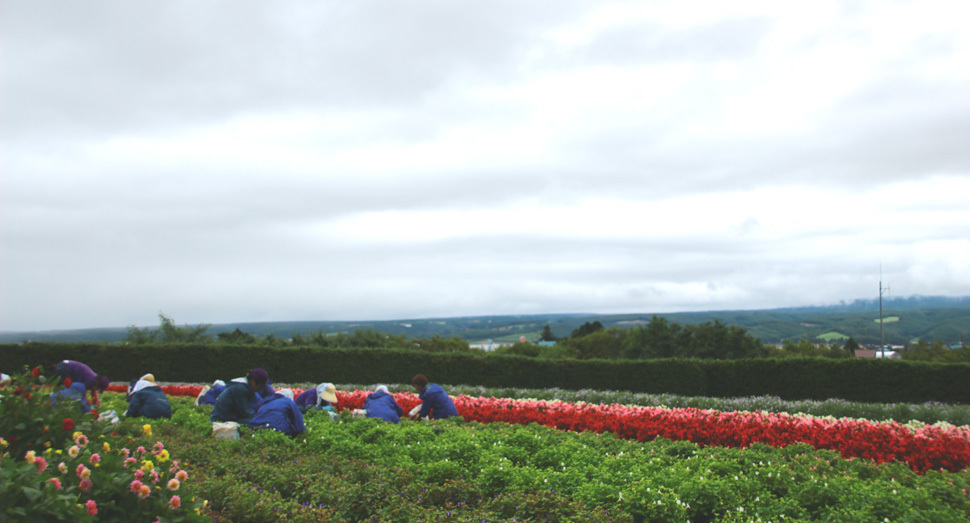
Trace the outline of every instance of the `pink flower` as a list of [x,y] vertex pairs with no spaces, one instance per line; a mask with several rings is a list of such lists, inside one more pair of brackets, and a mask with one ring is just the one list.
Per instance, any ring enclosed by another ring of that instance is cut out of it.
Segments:
[[128,448],[124,447],[123,449],[122,447],[122,453],[126,459],[129,458],[130,454],[130,450]]
[[61,488],[61,483],[59,479],[57,478],[51,478],[47,480],[49,481],[48,482],[53,484],[55,486],[55,490],[60,490]]
[[82,448],[86,447],[88,443],[88,439],[85,435],[81,434],[75,439],[75,443]]
[[142,484],[140,488],[138,493],[138,497],[141,499],[146,499],[151,493],[151,489],[148,485]]
[[167,484],[167,488],[171,491],[176,491],[179,489],[180,485],[180,481],[174,478],[169,480]]
[[179,464],[178,460],[173,460],[171,466],[169,470],[170,473],[174,473],[178,471],[179,469]]
[[76,469],[76,474],[78,478],[83,479],[87,479],[90,475],[90,471],[87,467],[82,464],[79,464]]
[[139,469],[134,472],[134,476],[136,480],[140,480],[144,479],[144,472]]
[[160,453],[164,448],[164,446],[161,441],[157,441],[155,445],[154,444],[152,453],[156,455]]
[[97,503],[93,500],[88,500],[85,504],[86,509],[89,516],[95,516],[98,512],[97,507]]
[[140,446],[136,449],[136,453],[137,453],[140,455],[145,453],[146,451],[145,447],[144,446]]
[[82,492],[88,492],[91,488],[93,486],[93,482],[89,479],[84,479],[79,483],[79,487]]
[[96,464],[100,462],[101,460],[101,456],[97,453],[95,453],[91,455],[90,460],[90,464]]
[[180,505],[181,501],[179,496],[177,495],[173,495],[170,499],[168,503],[169,508],[173,510],[174,510],[180,507]]
[[182,470],[180,470],[176,473],[176,477],[180,482],[184,482],[187,478],[188,475],[186,471]]
[[136,479],[131,482],[129,487],[130,491],[134,493],[138,493],[139,492],[142,485],[142,482]]
[[129,457],[124,460],[124,468],[129,468],[129,466],[136,463],[137,461],[135,458]]
[[36,458],[34,463],[37,467],[38,474],[39,473],[41,473],[45,471],[48,465],[46,459],[40,457]]
[[152,480],[152,484],[157,484],[160,478],[158,473],[154,468],[151,472]]

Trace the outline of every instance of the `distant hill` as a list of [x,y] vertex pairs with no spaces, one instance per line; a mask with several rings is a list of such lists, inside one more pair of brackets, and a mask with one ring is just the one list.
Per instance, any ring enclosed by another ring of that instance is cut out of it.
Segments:
[[[237,330],[261,336],[272,335],[286,339],[296,333],[307,335],[318,331],[327,334],[367,329],[414,338],[429,338],[435,335],[463,338],[473,343],[490,339],[494,341],[516,341],[522,336],[535,341],[545,325],[549,324],[554,335],[564,337],[586,322],[600,321],[606,327],[627,328],[648,323],[655,313],[605,315],[588,313],[580,314],[514,315],[376,321],[311,321],[214,324],[208,328],[211,335]],[[856,300],[836,305],[763,310],[717,311],[655,314],[670,321],[683,324],[715,321],[740,326],[767,343],[779,343],[787,339],[819,341],[847,336],[865,345],[880,343],[878,300]],[[940,340],[951,345],[970,341],[970,297],[912,297],[883,299],[884,318],[899,317],[898,321],[883,323],[883,333],[886,343],[900,345],[915,339]],[[65,342],[119,342],[127,336],[126,327],[32,332],[0,332],[0,342],[44,341]]]

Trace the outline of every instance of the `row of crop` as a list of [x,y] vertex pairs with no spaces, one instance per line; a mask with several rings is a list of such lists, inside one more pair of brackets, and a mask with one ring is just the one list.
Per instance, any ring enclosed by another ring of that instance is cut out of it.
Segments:
[[[681,394],[694,396],[733,397],[772,395],[787,399],[817,399],[840,398],[853,401],[970,403],[970,390],[962,384],[970,382],[970,364],[945,364],[874,359],[783,359],[709,360],[664,359],[652,360],[543,360],[511,355],[425,352],[402,350],[325,348],[273,348],[244,345],[136,345],[30,343],[0,345],[0,369],[14,369],[40,361],[48,364],[64,359],[77,359],[115,380],[130,380],[150,371],[163,381],[209,382],[245,374],[250,368],[259,367],[289,382],[320,381],[323,373],[327,381],[347,383],[407,383],[415,374],[422,373],[439,383],[460,383],[493,387],[596,389],[614,388],[636,392]],[[145,369],[145,362],[151,362],[151,369]]]
[[[556,401],[526,400],[458,395],[453,398],[459,413],[466,420],[485,423],[502,422],[517,424],[535,423],[564,430],[576,431],[609,432],[622,438],[647,441],[660,437],[676,440],[685,440],[705,446],[744,447],[757,443],[778,447],[804,442],[815,448],[839,451],[846,458],[860,457],[878,462],[903,461],[919,472],[933,469],[955,471],[970,467],[970,428],[946,424],[909,426],[894,422],[874,422],[862,419],[840,419],[757,412],[726,412],[687,408],[669,408],[577,403]],[[363,408],[368,390],[338,391],[338,409],[343,410]],[[169,394],[196,396],[202,386],[181,385],[163,387]],[[409,410],[420,402],[414,393],[400,392],[393,395],[404,410]]]
[[[393,424],[341,414],[338,422],[312,411],[306,416],[307,432],[293,439],[270,431],[244,431],[240,441],[214,440],[208,434],[208,407],[192,407],[188,398],[178,398],[172,422],[154,422],[156,433],[162,433],[190,464],[198,488],[210,502],[211,513],[234,520],[261,521],[280,520],[425,521],[692,521],[696,522],[785,521],[958,521],[970,518],[970,472],[917,474],[900,464],[841,459],[837,453],[795,444],[781,449],[755,444],[745,449],[709,447],[659,438],[646,442],[618,439],[609,434],[563,431],[537,425],[482,424],[458,420]],[[124,400],[113,394],[106,400],[110,404]]]
[[[848,401],[841,399],[813,400],[783,400],[776,396],[753,396],[734,398],[724,398],[643,393],[617,390],[595,390],[591,389],[575,390],[556,388],[541,389],[512,387],[487,387],[472,385],[448,385],[448,393],[459,395],[557,401],[705,409],[724,411],[750,411],[798,413],[819,416],[862,418],[874,421],[918,421],[929,424],[945,422],[955,425],[970,425],[970,405],[933,402],[917,403],[873,403]],[[342,384],[337,387],[344,390],[372,389],[374,385],[360,384]],[[388,389],[393,392],[403,392],[412,390],[408,384],[388,384]],[[308,388],[314,384],[304,383],[298,387]]]
[[[819,400],[783,400],[775,396],[763,396],[732,398],[721,398],[640,393],[611,390],[576,390],[558,389],[491,388],[469,385],[447,385],[448,392],[453,395],[522,399],[648,406],[653,407],[708,409],[706,410],[804,414],[820,417],[853,418],[875,421],[897,421],[903,423],[914,421],[928,424],[945,423],[960,426],[970,426],[970,405],[929,402],[917,404],[903,403],[877,403],[853,402],[839,399]],[[201,389],[200,385],[166,385],[166,389],[178,395],[195,395]],[[337,384],[338,390],[373,390],[374,384]],[[413,390],[409,384],[386,384],[390,392],[408,392]],[[313,383],[299,383],[292,385],[277,385],[299,390],[314,387]],[[122,385],[113,385],[112,390],[122,392],[126,387]]]

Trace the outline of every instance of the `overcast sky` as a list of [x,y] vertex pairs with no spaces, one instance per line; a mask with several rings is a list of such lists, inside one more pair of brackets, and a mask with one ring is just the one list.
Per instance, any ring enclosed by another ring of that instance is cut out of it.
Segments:
[[878,296],[880,272],[892,295],[970,295],[970,6],[966,0],[872,1],[445,1],[197,2],[0,0],[0,331],[157,325],[160,310],[180,324],[305,320],[371,320],[496,314],[666,312],[820,305]]

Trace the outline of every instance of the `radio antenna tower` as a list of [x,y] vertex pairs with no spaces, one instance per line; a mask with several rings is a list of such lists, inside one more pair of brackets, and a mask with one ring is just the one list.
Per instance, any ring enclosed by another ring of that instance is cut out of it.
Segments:
[[882,268],[880,263],[879,295],[879,302],[880,344],[880,348],[883,358],[885,358],[884,326],[883,315],[883,308],[882,299],[884,292],[889,292],[889,285],[883,288],[882,283]]

